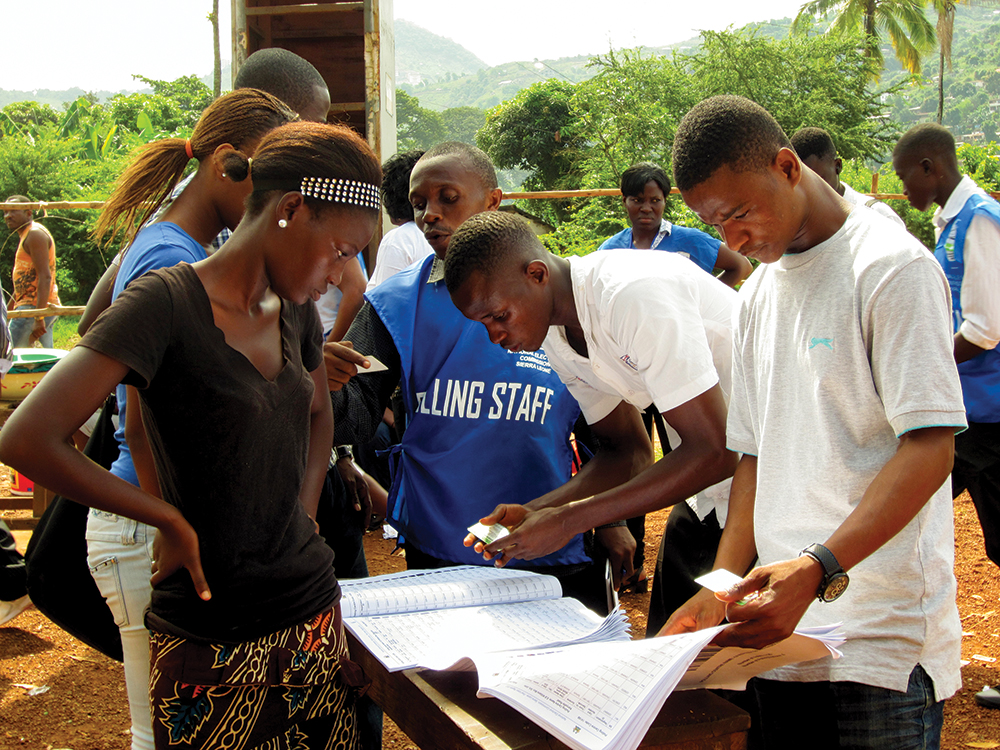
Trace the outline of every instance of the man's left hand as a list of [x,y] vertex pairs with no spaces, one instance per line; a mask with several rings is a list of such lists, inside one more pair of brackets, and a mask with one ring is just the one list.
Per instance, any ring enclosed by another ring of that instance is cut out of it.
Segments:
[[595,530],[595,538],[607,552],[611,568],[614,588],[619,591],[623,577],[628,580],[634,573],[634,555],[636,548],[636,541],[627,526],[599,528]]
[[791,635],[809,606],[815,601],[823,575],[822,567],[810,557],[804,556],[753,569],[741,582],[725,592],[715,595],[727,604],[726,617],[733,624],[722,632],[716,640],[717,645],[761,648],[785,639]]
[[354,510],[361,513],[364,521],[364,528],[368,527],[372,514],[372,503],[368,486],[363,473],[348,455],[336,461],[336,467],[343,481]]

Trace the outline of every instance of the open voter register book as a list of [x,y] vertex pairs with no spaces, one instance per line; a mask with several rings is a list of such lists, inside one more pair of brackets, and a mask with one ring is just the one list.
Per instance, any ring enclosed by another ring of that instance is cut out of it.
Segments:
[[408,571],[365,579],[341,581],[344,625],[390,672],[416,667],[441,670],[477,670],[480,697],[496,696],[572,747],[581,750],[636,749],[669,695],[676,689],[713,688],[743,689],[751,676],[787,664],[841,654],[836,648],[844,639],[835,626],[799,631],[786,640],[763,649],[720,648],[709,644],[723,626],[693,633],[631,641],[627,617],[619,608],[603,619],[574,599],[562,597],[557,578],[522,570],[484,566],[461,566],[434,570]]

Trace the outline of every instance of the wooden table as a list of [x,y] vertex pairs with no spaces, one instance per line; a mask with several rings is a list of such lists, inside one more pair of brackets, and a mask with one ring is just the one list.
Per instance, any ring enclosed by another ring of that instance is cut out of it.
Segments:
[[[427,750],[563,750],[567,747],[515,710],[495,698],[476,698],[477,675],[470,672],[440,672],[428,670],[412,670],[390,673],[348,631],[347,635],[352,659],[361,665],[372,684],[369,694],[391,719],[419,746]],[[670,696],[640,746],[646,750],[742,750],[746,748],[750,716],[727,701],[707,691],[683,691]]]

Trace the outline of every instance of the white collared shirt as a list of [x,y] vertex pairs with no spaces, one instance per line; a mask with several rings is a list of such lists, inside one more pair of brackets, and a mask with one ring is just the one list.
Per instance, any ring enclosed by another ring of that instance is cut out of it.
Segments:
[[[654,402],[658,411],[665,412],[682,405],[719,383],[727,403],[730,392],[732,347],[732,313],[737,293],[676,253],[650,253],[644,250],[617,250],[612,253],[594,253],[586,257],[569,257],[575,306],[587,342],[588,357],[580,356],[569,344],[563,327],[551,326],[543,346],[551,364],[578,402],[589,424],[596,424],[625,400],[641,411]],[[725,524],[729,479],[702,492],[692,505],[702,519],[715,507],[720,525]],[[672,448],[681,443],[678,434],[668,426],[668,436]]]
[[[969,226],[965,238],[963,253],[965,270],[962,282],[960,299],[963,321],[958,331],[967,341],[985,350],[994,349],[1000,342],[1000,263],[1000,227],[987,217],[975,216]],[[971,196],[987,194],[968,175],[964,175],[944,205],[936,210],[934,215],[935,237],[939,237],[942,230],[960,211]]]

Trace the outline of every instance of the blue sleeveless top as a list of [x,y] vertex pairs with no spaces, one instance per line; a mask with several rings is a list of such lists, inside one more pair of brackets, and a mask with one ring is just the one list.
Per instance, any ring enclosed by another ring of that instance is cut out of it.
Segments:
[[[935,251],[935,256],[944,269],[951,289],[953,308],[954,330],[957,332],[963,321],[961,302],[961,287],[965,271],[964,260],[964,243],[969,226],[975,216],[985,216],[1000,225],[1000,205],[994,199],[980,195],[972,195],[960,211],[945,227],[939,237]],[[994,348],[958,365],[969,422],[1000,423],[1000,348]]]
[[[401,361],[401,388],[408,421],[401,445],[393,448],[393,482],[389,493],[388,520],[411,544],[424,553],[460,564],[486,564],[481,555],[462,545],[469,527],[502,503],[525,503],[562,485],[570,479],[571,455],[568,439],[580,408],[550,366],[543,352],[510,353],[489,340],[485,327],[464,317],[453,304],[444,282],[427,283],[435,256],[431,256],[387,280],[365,295],[395,341]],[[515,561],[521,568],[590,562],[578,535],[562,550],[535,561]]]

